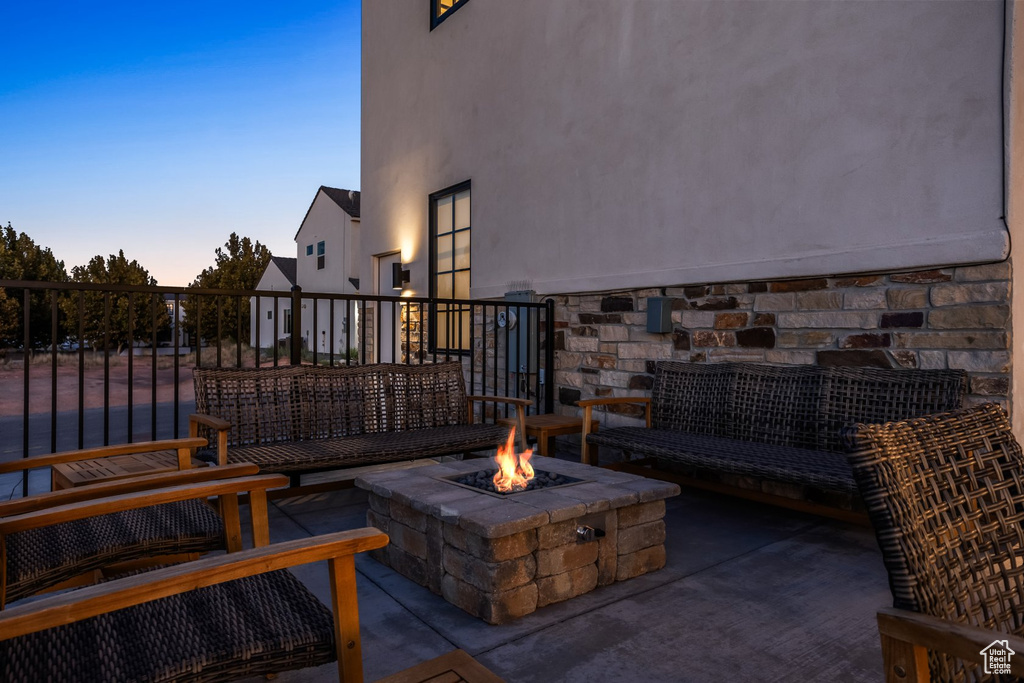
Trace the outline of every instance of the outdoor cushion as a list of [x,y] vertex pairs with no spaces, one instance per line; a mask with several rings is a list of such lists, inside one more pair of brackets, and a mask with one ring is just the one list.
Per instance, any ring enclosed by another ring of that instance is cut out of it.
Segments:
[[845,456],[838,453],[694,434],[688,434],[673,430],[651,429],[639,427],[619,427],[590,434],[587,440],[591,444],[612,446],[627,452],[634,451],[650,456],[723,472],[748,476],[768,478],[772,480],[820,487],[827,490],[856,494],[857,488]]
[[495,448],[507,437],[507,426],[496,424],[463,424],[443,427],[396,432],[384,432],[344,437],[234,448],[228,450],[228,463],[254,462],[263,473],[311,471],[408,459],[434,457]]
[[225,547],[223,521],[205,501],[187,500],[92,517],[10,534],[6,537],[7,561],[7,602],[13,601],[93,570],[118,562],[169,554],[203,553]]

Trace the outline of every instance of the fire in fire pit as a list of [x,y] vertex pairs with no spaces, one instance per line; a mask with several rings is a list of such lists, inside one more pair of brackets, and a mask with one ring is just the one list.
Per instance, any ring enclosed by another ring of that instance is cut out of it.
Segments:
[[500,490],[495,487],[494,480],[497,476],[496,470],[489,469],[451,478],[449,480],[467,487],[479,489],[486,492],[504,495],[576,483],[583,480],[541,470],[535,470],[535,477],[528,482],[524,488],[504,490]]
[[510,431],[505,444],[497,449],[495,459],[498,469],[492,478],[494,490],[501,493],[505,493],[527,489],[531,480],[535,477],[534,471],[529,462],[532,455],[532,449],[528,449],[521,454],[516,455],[514,444],[515,430],[514,426]]
[[514,443],[515,430],[513,427],[505,444],[498,449],[494,459],[498,469],[487,469],[445,479],[460,485],[481,490],[493,494],[504,495],[577,483],[583,480],[542,470],[535,470],[529,463],[533,451],[529,449],[520,454],[515,454]]

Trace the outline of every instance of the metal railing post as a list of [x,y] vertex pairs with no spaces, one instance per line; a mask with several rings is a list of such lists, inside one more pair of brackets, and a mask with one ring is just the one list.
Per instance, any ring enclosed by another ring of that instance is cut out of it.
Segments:
[[546,300],[545,350],[545,413],[554,413],[554,371],[555,319],[555,303],[553,297]]
[[294,285],[291,289],[291,328],[290,361],[292,365],[300,365],[302,360],[301,351],[301,296],[302,290],[300,286]]

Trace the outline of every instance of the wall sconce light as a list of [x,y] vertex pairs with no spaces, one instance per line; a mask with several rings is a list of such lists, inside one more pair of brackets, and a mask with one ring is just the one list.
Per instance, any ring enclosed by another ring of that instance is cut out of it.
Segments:
[[404,285],[410,281],[410,269],[403,269],[403,263],[393,263],[392,270],[392,283],[393,289],[398,290],[404,289]]

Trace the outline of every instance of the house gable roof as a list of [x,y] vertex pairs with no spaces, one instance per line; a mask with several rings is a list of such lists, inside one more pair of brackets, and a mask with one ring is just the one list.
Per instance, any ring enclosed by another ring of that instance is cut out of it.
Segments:
[[297,258],[271,256],[271,263],[276,265],[293,287],[297,281],[296,277],[297,267]]
[[297,239],[298,235],[319,195],[321,191],[332,200],[353,219],[360,219],[360,192],[324,186],[320,186],[303,219],[300,223],[300,227],[293,239]]

